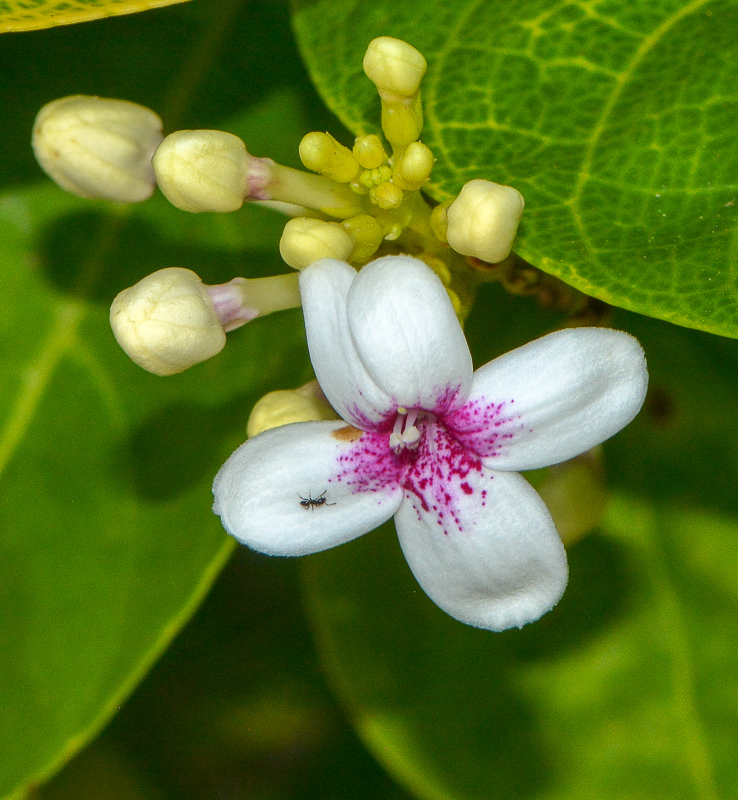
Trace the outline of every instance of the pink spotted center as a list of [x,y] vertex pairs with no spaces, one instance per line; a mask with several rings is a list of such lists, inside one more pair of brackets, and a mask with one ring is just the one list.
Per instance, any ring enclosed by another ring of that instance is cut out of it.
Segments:
[[502,411],[514,402],[490,404],[477,400],[468,402],[458,410],[436,413],[424,410],[400,408],[377,428],[367,431],[339,458],[340,470],[333,480],[345,484],[356,492],[374,492],[393,486],[401,487],[420,519],[431,514],[446,534],[455,530],[462,531],[470,521],[462,512],[470,500],[476,500],[475,506],[486,506],[488,481],[493,480],[493,474],[483,466],[482,459],[488,459],[501,452],[513,437],[520,421]]

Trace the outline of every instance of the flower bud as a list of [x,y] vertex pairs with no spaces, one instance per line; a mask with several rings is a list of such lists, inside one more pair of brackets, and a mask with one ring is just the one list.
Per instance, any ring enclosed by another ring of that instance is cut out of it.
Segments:
[[426,253],[419,256],[419,259],[423,261],[426,265],[430,267],[439,278],[445,287],[448,288],[452,281],[452,274],[447,264],[441,259]]
[[77,95],[56,100],[44,106],[36,117],[32,140],[35,155],[42,168],[60,187],[74,194],[88,198],[99,198],[122,202],[138,202],[147,199],[153,192],[155,185],[151,157],[162,140],[162,122],[154,112],[138,104],[122,100]]
[[542,481],[536,488],[550,512],[563,543],[568,547],[574,544],[596,528],[604,515],[608,498],[608,494],[601,461],[601,448],[596,448],[574,459],[552,467],[546,470]]
[[435,159],[430,148],[419,142],[415,141],[410,143],[400,158],[396,160],[393,173],[393,182],[401,189],[407,191],[416,191],[428,181],[435,163]]
[[351,261],[361,263],[371,258],[380,246],[384,238],[384,232],[380,223],[375,217],[368,214],[362,214],[346,220],[339,224],[351,235],[355,243],[351,256]]
[[373,202],[383,210],[395,209],[401,205],[403,198],[403,191],[391,182],[384,182],[370,190],[370,196]]
[[364,170],[360,175],[358,179],[358,184],[368,189],[371,189],[383,183],[391,180],[392,176],[392,169],[387,165],[380,165],[382,166]]
[[433,208],[430,218],[430,225],[433,232],[437,239],[445,244],[447,243],[447,229],[448,225],[447,212],[449,206],[453,200],[447,200]]
[[247,436],[251,438],[269,429],[292,423],[339,419],[338,415],[329,404],[316,381],[312,381],[298,389],[274,391],[261,398],[254,406],[247,424]]
[[158,375],[173,375],[217,354],[225,345],[226,337],[206,286],[193,271],[180,268],[167,268],[154,273],[119,294],[113,302],[110,313],[110,321],[116,340],[132,360],[147,370]]
[[323,175],[339,183],[349,183],[357,177],[361,169],[351,150],[341,144],[328,133],[312,132],[304,136],[299,147],[299,152],[302,162],[306,168]]
[[166,137],[154,155],[153,164],[157,182],[162,192],[172,204],[181,209],[192,212],[228,212],[237,210],[241,207],[248,192],[249,167],[251,159],[242,140],[227,132],[212,130],[184,130],[173,133]]
[[447,243],[460,254],[475,257],[491,263],[502,262],[510,253],[524,207],[524,199],[516,189],[481,179],[474,179],[465,184],[459,195],[447,208]]
[[420,52],[406,42],[392,37],[382,36],[370,42],[363,60],[363,69],[368,78],[374,82],[383,99],[390,99],[384,97],[382,93],[388,93],[399,98],[409,98],[416,94],[427,67],[427,62]]
[[302,269],[323,258],[332,258],[347,262],[354,247],[354,242],[350,234],[337,223],[308,218],[295,218],[286,223],[280,242],[280,254],[288,265],[296,269]]
[[379,137],[375,134],[368,134],[357,137],[353,149],[353,154],[356,159],[362,168],[371,170],[382,166],[387,160],[387,155]]

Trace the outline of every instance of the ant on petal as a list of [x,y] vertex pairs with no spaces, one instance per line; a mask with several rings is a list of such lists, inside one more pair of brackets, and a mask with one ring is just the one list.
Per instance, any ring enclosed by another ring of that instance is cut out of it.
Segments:
[[335,505],[335,503],[328,503],[325,495],[328,490],[324,490],[317,498],[313,498],[309,492],[307,498],[298,495],[300,498],[300,504],[305,510],[311,509],[325,505]]

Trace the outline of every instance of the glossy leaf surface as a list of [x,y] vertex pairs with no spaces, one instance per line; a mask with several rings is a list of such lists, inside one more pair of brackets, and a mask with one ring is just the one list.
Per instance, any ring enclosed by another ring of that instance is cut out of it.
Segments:
[[438,0],[424,4],[420,14],[415,3],[383,0],[369,4],[355,0],[295,0],[295,27],[314,81],[328,104],[355,133],[373,130],[379,106],[374,88],[361,72],[362,55],[370,39],[384,34],[407,40],[422,52],[430,65],[422,87],[426,117],[423,139],[439,159],[428,192],[439,201],[457,194],[466,181],[479,177],[516,186],[525,196],[526,208],[515,250],[532,264],[609,303],[683,325],[734,337],[738,336],[738,294],[734,276],[738,265],[737,198],[738,152],[733,144],[738,102],[738,7],[730,0],[663,0],[659,3],[612,0],[602,3],[532,0],[517,3]]
[[184,0],[40,0],[30,3],[19,0],[1,0],[0,5],[0,33],[5,32],[33,30],[81,22],[142,11],[186,1]]

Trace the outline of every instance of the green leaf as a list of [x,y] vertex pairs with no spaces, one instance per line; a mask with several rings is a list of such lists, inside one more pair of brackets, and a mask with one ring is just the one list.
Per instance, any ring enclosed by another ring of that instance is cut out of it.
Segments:
[[734,797],[738,789],[733,725],[738,708],[738,660],[733,645],[737,631],[738,585],[729,560],[738,556],[735,520],[701,512],[661,514],[646,502],[618,497],[613,503],[602,533],[580,542],[570,553],[571,582],[560,605],[544,619],[520,631],[495,634],[468,628],[443,615],[417,588],[390,530],[376,533],[348,546],[311,558],[307,573],[308,593],[327,672],[367,746],[392,774],[417,797],[430,800],[487,800],[491,797],[521,800],[582,800],[597,797],[701,800]]
[[187,0],[34,0],[30,3],[25,0],[0,0],[0,33],[5,32],[33,30],[81,22],[142,11],[183,2]]
[[[18,121],[1,132],[5,184],[0,189],[0,374],[0,720],[0,798],[18,797],[53,773],[100,730],[194,610],[233,547],[211,510],[211,481],[220,464],[244,438],[250,406],[268,390],[301,384],[310,377],[301,314],[295,310],[258,320],[229,335],[229,345],[218,357],[172,379],[156,378],[132,364],[115,343],[108,324],[108,307],[116,293],[154,270],[175,265],[194,269],[209,283],[286,271],[276,249],[283,219],[253,205],[231,215],[190,215],[173,208],[159,195],[133,208],[86,201],[61,192],[29,160],[33,104],[48,92],[71,93],[79,69],[88,74],[77,91],[124,97],[125,87],[140,83],[139,95],[164,95],[151,104],[171,127],[177,108],[190,125],[200,116],[247,138],[256,153],[268,145],[273,156],[288,161],[304,129],[304,107],[293,87],[300,66],[270,8],[257,19],[249,6],[203,2],[168,12],[166,33],[133,19],[102,22],[87,36],[72,28],[41,33],[15,54],[29,76],[22,113],[15,113],[16,98],[0,98],[3,119]],[[279,65],[266,70],[254,60],[246,64],[227,57],[256,22],[266,31],[280,30],[284,44],[271,48]],[[126,41],[138,58],[119,64],[117,48]],[[227,9],[229,24],[212,12]],[[245,102],[240,85],[252,89]]]
[[732,66],[738,59],[738,7],[730,0],[666,0],[657,4],[642,0],[590,5],[569,0],[553,5],[545,0],[526,0],[516,3],[448,0],[424,4],[421,14],[412,0],[379,0],[370,4],[340,0],[294,0],[296,32],[314,81],[330,108],[355,132],[375,131],[380,108],[373,85],[361,74],[362,55],[370,39],[384,34],[407,40],[424,54],[430,64],[422,87],[426,120],[423,138],[439,159],[428,191],[437,201],[455,195],[468,179],[479,177],[514,185],[526,196],[526,210],[515,248],[523,258],[585,292],[614,305],[698,329],[738,338],[738,297],[733,276],[738,260],[735,201],[738,196],[738,153],[733,143],[738,94]]
[[[605,463],[614,493],[602,528],[570,549],[570,583],[560,604],[541,620],[522,629],[497,634],[471,629],[447,617],[425,597],[406,565],[391,527],[310,559],[305,570],[307,597],[326,671],[365,742],[379,760],[410,791],[423,800],[487,800],[491,797],[521,800],[631,800],[638,798],[701,800],[734,797],[738,791],[738,758],[734,745],[734,721],[738,712],[738,656],[733,645],[738,634],[738,581],[734,567],[738,553],[738,437],[731,422],[738,412],[738,343],[625,314],[617,325],[636,333],[645,347],[651,371],[651,393],[638,419],[605,446]],[[498,287],[486,287],[466,326],[477,364],[543,331],[556,317],[540,318],[525,301],[506,299]]]

